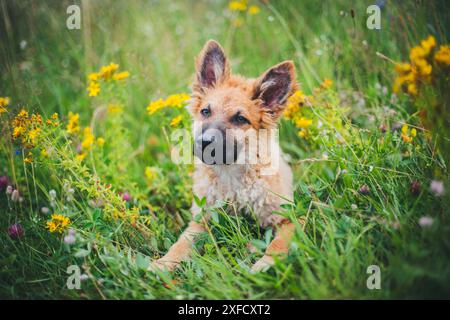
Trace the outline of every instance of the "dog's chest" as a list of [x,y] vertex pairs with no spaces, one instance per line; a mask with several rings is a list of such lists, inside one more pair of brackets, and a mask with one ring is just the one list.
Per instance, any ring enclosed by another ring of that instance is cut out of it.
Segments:
[[264,180],[251,173],[238,170],[235,171],[231,170],[223,171],[219,171],[217,175],[212,179],[210,188],[208,188],[207,198],[208,202],[213,203],[217,201],[217,200],[230,202],[238,210],[244,209],[249,207],[256,212],[260,211],[265,204],[267,199],[267,186]]

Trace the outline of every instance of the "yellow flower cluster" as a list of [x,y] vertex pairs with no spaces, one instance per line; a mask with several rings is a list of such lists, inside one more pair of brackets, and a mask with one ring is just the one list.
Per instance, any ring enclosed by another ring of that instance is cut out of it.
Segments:
[[115,208],[113,209],[112,214],[112,218],[115,220],[121,220],[128,221],[130,224],[135,225],[140,217],[139,212],[139,208],[135,206],[134,206],[129,210],[119,210]]
[[[12,136],[13,140],[21,142],[23,148],[28,149],[32,149],[38,144],[38,140],[45,125],[49,127],[51,126],[55,127],[59,125],[58,114],[54,113],[44,124],[41,114],[32,114],[31,117],[26,109],[22,109],[14,118],[11,122],[12,128]],[[31,151],[29,151],[24,159],[24,163],[33,163],[33,156]]]
[[158,172],[156,168],[154,167],[146,167],[145,170],[145,175],[147,179],[150,183],[154,180],[157,175]]
[[58,232],[59,233],[63,233],[70,224],[71,223],[70,218],[67,217],[62,215],[57,214],[53,214],[50,221],[47,221],[46,226],[47,229],[52,233]]
[[248,4],[246,0],[233,0],[235,1],[230,1],[228,5],[229,10],[234,11],[242,12],[246,11],[251,15],[257,14],[260,12],[260,8],[258,6],[254,5],[248,6]]
[[[409,56],[410,60],[409,63],[397,63],[395,69],[398,75],[394,81],[393,90],[396,93],[402,90],[415,97],[419,92],[420,85],[424,83],[430,83],[433,77],[433,53],[437,45],[435,38],[431,35],[426,39],[421,41],[419,45],[412,48]],[[434,55],[434,61],[445,66],[450,66],[450,47],[447,45],[442,45]]]
[[3,113],[7,112],[6,108],[9,104],[10,103],[10,99],[7,97],[0,97],[0,113]]
[[306,136],[307,132],[307,128],[312,124],[312,120],[304,117],[302,114],[301,109],[304,104],[308,98],[302,91],[298,90],[288,99],[286,108],[284,112],[284,117],[289,120],[291,120],[297,128],[301,129],[298,134],[302,138]]
[[101,67],[99,72],[90,73],[88,76],[89,83],[87,88],[88,94],[91,98],[97,96],[100,92],[100,82],[101,80],[105,81],[109,81],[114,80],[119,81],[127,78],[131,75],[128,71],[118,72],[119,65],[111,62],[109,65]]
[[105,139],[101,137],[100,137],[96,139],[96,138],[92,132],[92,129],[89,127],[85,127],[83,130],[81,145],[80,151],[79,152],[76,157],[76,161],[80,161],[84,160],[87,155],[87,152],[89,152],[94,144],[96,144],[100,147],[104,146],[105,140]]
[[435,57],[436,62],[448,67],[450,66],[450,45],[441,45],[439,50],[440,51],[436,52]]
[[175,127],[179,125],[179,122],[180,124],[183,118],[183,117],[184,116],[180,115],[176,117],[171,120],[170,125],[173,127]]
[[108,107],[108,113],[114,114],[115,113],[122,113],[123,111],[123,106],[116,104],[109,104]]
[[150,102],[147,108],[148,113],[151,115],[163,108],[167,107],[171,107],[182,108],[190,98],[189,94],[184,93],[180,93],[182,94],[175,94],[171,95],[165,99],[159,99],[155,101]]
[[12,136],[14,140],[20,140],[25,148],[32,148],[36,143],[36,141],[39,136],[43,122],[41,115],[37,114],[32,114],[31,117],[26,110],[22,109],[15,117],[12,121],[12,127],[13,129]]
[[68,123],[66,127],[67,132],[71,134],[74,134],[79,132],[80,131],[79,120],[79,115],[77,112],[76,114],[70,111],[68,117]]
[[327,90],[331,88],[333,84],[333,81],[327,78],[321,83],[320,87],[323,89]]
[[333,81],[329,79],[324,79],[324,80],[319,87],[313,90],[313,95],[309,96],[305,95],[300,89],[293,93],[288,100],[285,110],[283,114],[286,119],[291,120],[299,130],[298,135],[302,138],[306,137],[308,131],[307,129],[313,124],[313,120],[306,117],[305,116],[302,111],[302,107],[307,103],[310,105],[315,102],[314,95],[315,95],[330,89],[333,85]]
[[407,124],[406,126],[406,124],[402,126],[401,131],[401,137],[404,142],[410,143],[412,142],[414,137],[417,135],[417,131],[415,128],[409,129]]

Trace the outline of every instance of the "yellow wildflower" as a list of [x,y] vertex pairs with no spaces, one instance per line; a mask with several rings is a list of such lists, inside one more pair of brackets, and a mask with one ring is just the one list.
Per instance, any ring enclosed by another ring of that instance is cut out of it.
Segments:
[[407,135],[403,134],[401,134],[401,138],[402,138],[404,142],[409,143],[411,143],[413,139],[413,138]]
[[94,82],[98,80],[99,78],[99,74],[97,73],[91,73],[88,75],[88,79],[92,82]]
[[24,163],[25,163],[29,164],[33,162],[33,156],[31,152],[28,152],[27,157],[24,158]]
[[108,107],[108,112],[111,113],[119,113],[123,112],[123,107],[121,105],[113,104],[109,104]]
[[146,167],[145,170],[145,175],[148,180],[151,181],[156,177],[157,173],[157,171],[155,167]]
[[333,86],[333,81],[329,79],[324,79],[324,81],[322,82],[320,86],[322,86],[320,87],[326,90],[330,88],[331,88],[332,84]]
[[288,119],[293,119],[295,115],[297,115],[300,111],[300,106],[304,104],[305,100],[305,96],[302,91],[298,90],[288,99],[287,105],[284,112],[284,116]]
[[46,226],[47,229],[52,233],[58,232],[59,233],[63,233],[65,230],[70,224],[71,223],[70,218],[67,217],[59,214],[53,214],[50,221],[47,221]]
[[411,65],[408,63],[396,63],[395,68],[396,72],[400,74],[405,74],[411,71]]
[[296,117],[292,120],[294,120],[294,123],[297,128],[305,128],[309,127],[312,123],[312,121],[311,119],[307,119],[303,117]]
[[101,147],[105,144],[105,139],[101,137],[100,136],[97,140],[97,145]]
[[306,135],[306,131],[304,130],[302,130],[298,132],[298,136],[302,138],[304,138]]
[[121,73],[114,74],[113,79],[116,80],[122,80],[130,76],[130,73],[127,71],[123,71],[125,72],[119,72]]
[[59,125],[58,118],[59,120],[59,117],[57,113],[53,113],[51,117],[51,118],[46,120],[46,124],[49,125],[55,126],[55,127]]
[[76,161],[80,162],[84,160],[86,156],[86,153],[79,153],[81,154],[77,154],[75,158]]
[[183,115],[180,115],[176,117],[171,120],[170,125],[170,126],[175,127],[181,122],[183,117],[181,116]]
[[168,96],[165,100],[161,99],[161,98],[155,101],[150,102],[148,106],[147,105],[147,110],[150,115],[153,114],[159,110],[166,107],[174,107],[179,108],[183,107],[190,98],[191,97],[187,94],[183,93],[179,94],[175,94]]
[[24,118],[28,118],[29,114],[28,113],[25,109],[21,109],[21,110],[18,115],[18,117],[24,119]]
[[410,60],[413,62],[419,59],[423,59],[427,56],[427,52],[424,48],[420,46],[415,46],[417,47],[413,47],[410,51]]
[[85,127],[83,131],[83,140],[81,143],[81,145],[82,149],[87,150],[89,150],[94,143],[95,139],[95,138],[90,127]]
[[181,108],[188,99],[189,101],[190,96],[188,94],[180,93],[182,94],[178,94],[170,95],[165,101],[165,105],[167,106],[171,106]]
[[35,144],[37,138],[41,130],[41,129],[37,127],[38,128],[31,129],[28,133],[28,137],[32,144]]
[[413,141],[413,137],[415,137],[417,133],[416,129],[414,128],[410,130],[408,129],[408,125],[406,124],[404,124],[401,129],[401,137],[403,141],[407,143],[411,143]]
[[94,97],[98,95],[100,92],[100,87],[99,83],[92,81],[91,83],[90,81],[88,88],[87,87],[88,94],[90,97]]
[[435,61],[441,64],[448,66],[450,66],[450,45],[441,45],[438,52],[436,53],[434,57]]
[[109,65],[101,67],[99,74],[99,76],[105,80],[110,80],[119,67],[119,65],[111,62]]
[[10,103],[10,99],[7,97],[0,97],[0,113],[3,113],[7,112],[6,108],[9,104]]
[[404,124],[401,129],[401,131],[403,134],[407,134],[408,132],[408,126],[405,124]]
[[407,88],[407,92],[412,95],[414,95],[414,96],[418,94],[418,92],[417,87],[415,83],[411,83],[409,84],[408,84]]
[[80,131],[79,122],[79,113],[75,114],[71,112],[69,112],[68,119],[68,123],[66,129],[68,133],[76,133]]
[[9,105],[10,101],[10,98],[6,97],[0,97],[0,105],[1,107],[5,107]]
[[15,128],[14,126],[13,133],[13,138],[15,139],[22,135],[25,131],[24,127],[20,126],[16,126]]
[[259,13],[260,12],[260,8],[258,6],[254,5],[253,5],[249,7],[248,12],[250,15],[254,15]]
[[242,0],[240,1],[230,1],[228,6],[231,11],[244,11],[248,8],[247,7],[246,1],[242,1]]
[[430,35],[427,39],[421,41],[421,45],[424,50],[427,54],[428,55],[432,49],[436,46],[436,41],[434,37]]
[[147,110],[150,115],[155,113],[156,112],[160,109],[164,107],[165,107],[164,100],[160,99],[157,100],[152,102],[147,106]]

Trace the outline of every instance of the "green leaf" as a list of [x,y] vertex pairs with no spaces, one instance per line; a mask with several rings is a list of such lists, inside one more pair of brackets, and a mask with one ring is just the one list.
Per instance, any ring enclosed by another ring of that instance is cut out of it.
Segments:
[[147,270],[150,264],[150,259],[149,257],[144,255],[140,253],[138,253],[136,257],[136,266],[140,269]]
[[268,228],[265,232],[265,242],[266,248],[270,243],[272,239],[273,231],[273,229],[272,228]]
[[265,242],[261,240],[257,239],[253,239],[251,242],[256,248],[262,251],[264,251],[266,248],[267,247]]
[[90,254],[90,250],[84,249],[79,249],[75,254],[74,256],[77,258],[83,258],[89,255]]

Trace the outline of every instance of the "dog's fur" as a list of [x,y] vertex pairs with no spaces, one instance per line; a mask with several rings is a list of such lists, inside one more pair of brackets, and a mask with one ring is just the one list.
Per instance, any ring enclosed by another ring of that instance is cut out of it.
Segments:
[[[245,131],[251,128],[257,131],[262,129],[275,128],[288,98],[296,89],[294,64],[290,61],[285,61],[271,68],[256,79],[247,79],[238,75],[231,75],[229,63],[222,48],[217,42],[210,40],[205,45],[196,62],[196,78],[193,88],[190,110],[194,123],[210,126],[217,126],[223,129],[240,129]],[[272,226],[276,228],[277,234],[266,250],[265,255],[251,268],[256,272],[268,267],[274,263],[273,256],[287,253],[290,240],[294,231],[294,225],[287,219],[275,213],[281,210],[280,205],[293,200],[292,173],[290,167],[281,157],[280,151],[279,166],[273,175],[261,175],[261,169],[269,164],[213,164],[197,163],[193,177],[193,193],[200,198],[206,197],[206,206],[214,205],[218,200],[230,202],[237,212],[250,208],[255,213],[263,227]],[[166,255],[153,263],[152,268],[172,270],[191,255],[193,242],[198,234],[206,231],[207,218],[200,219],[193,219],[177,241],[170,249]],[[238,113],[249,121],[237,124],[229,120]],[[194,201],[191,209],[193,217],[200,213],[200,209]],[[200,111],[207,108],[211,111],[207,119]],[[195,137],[202,136],[202,131],[194,132]]]

